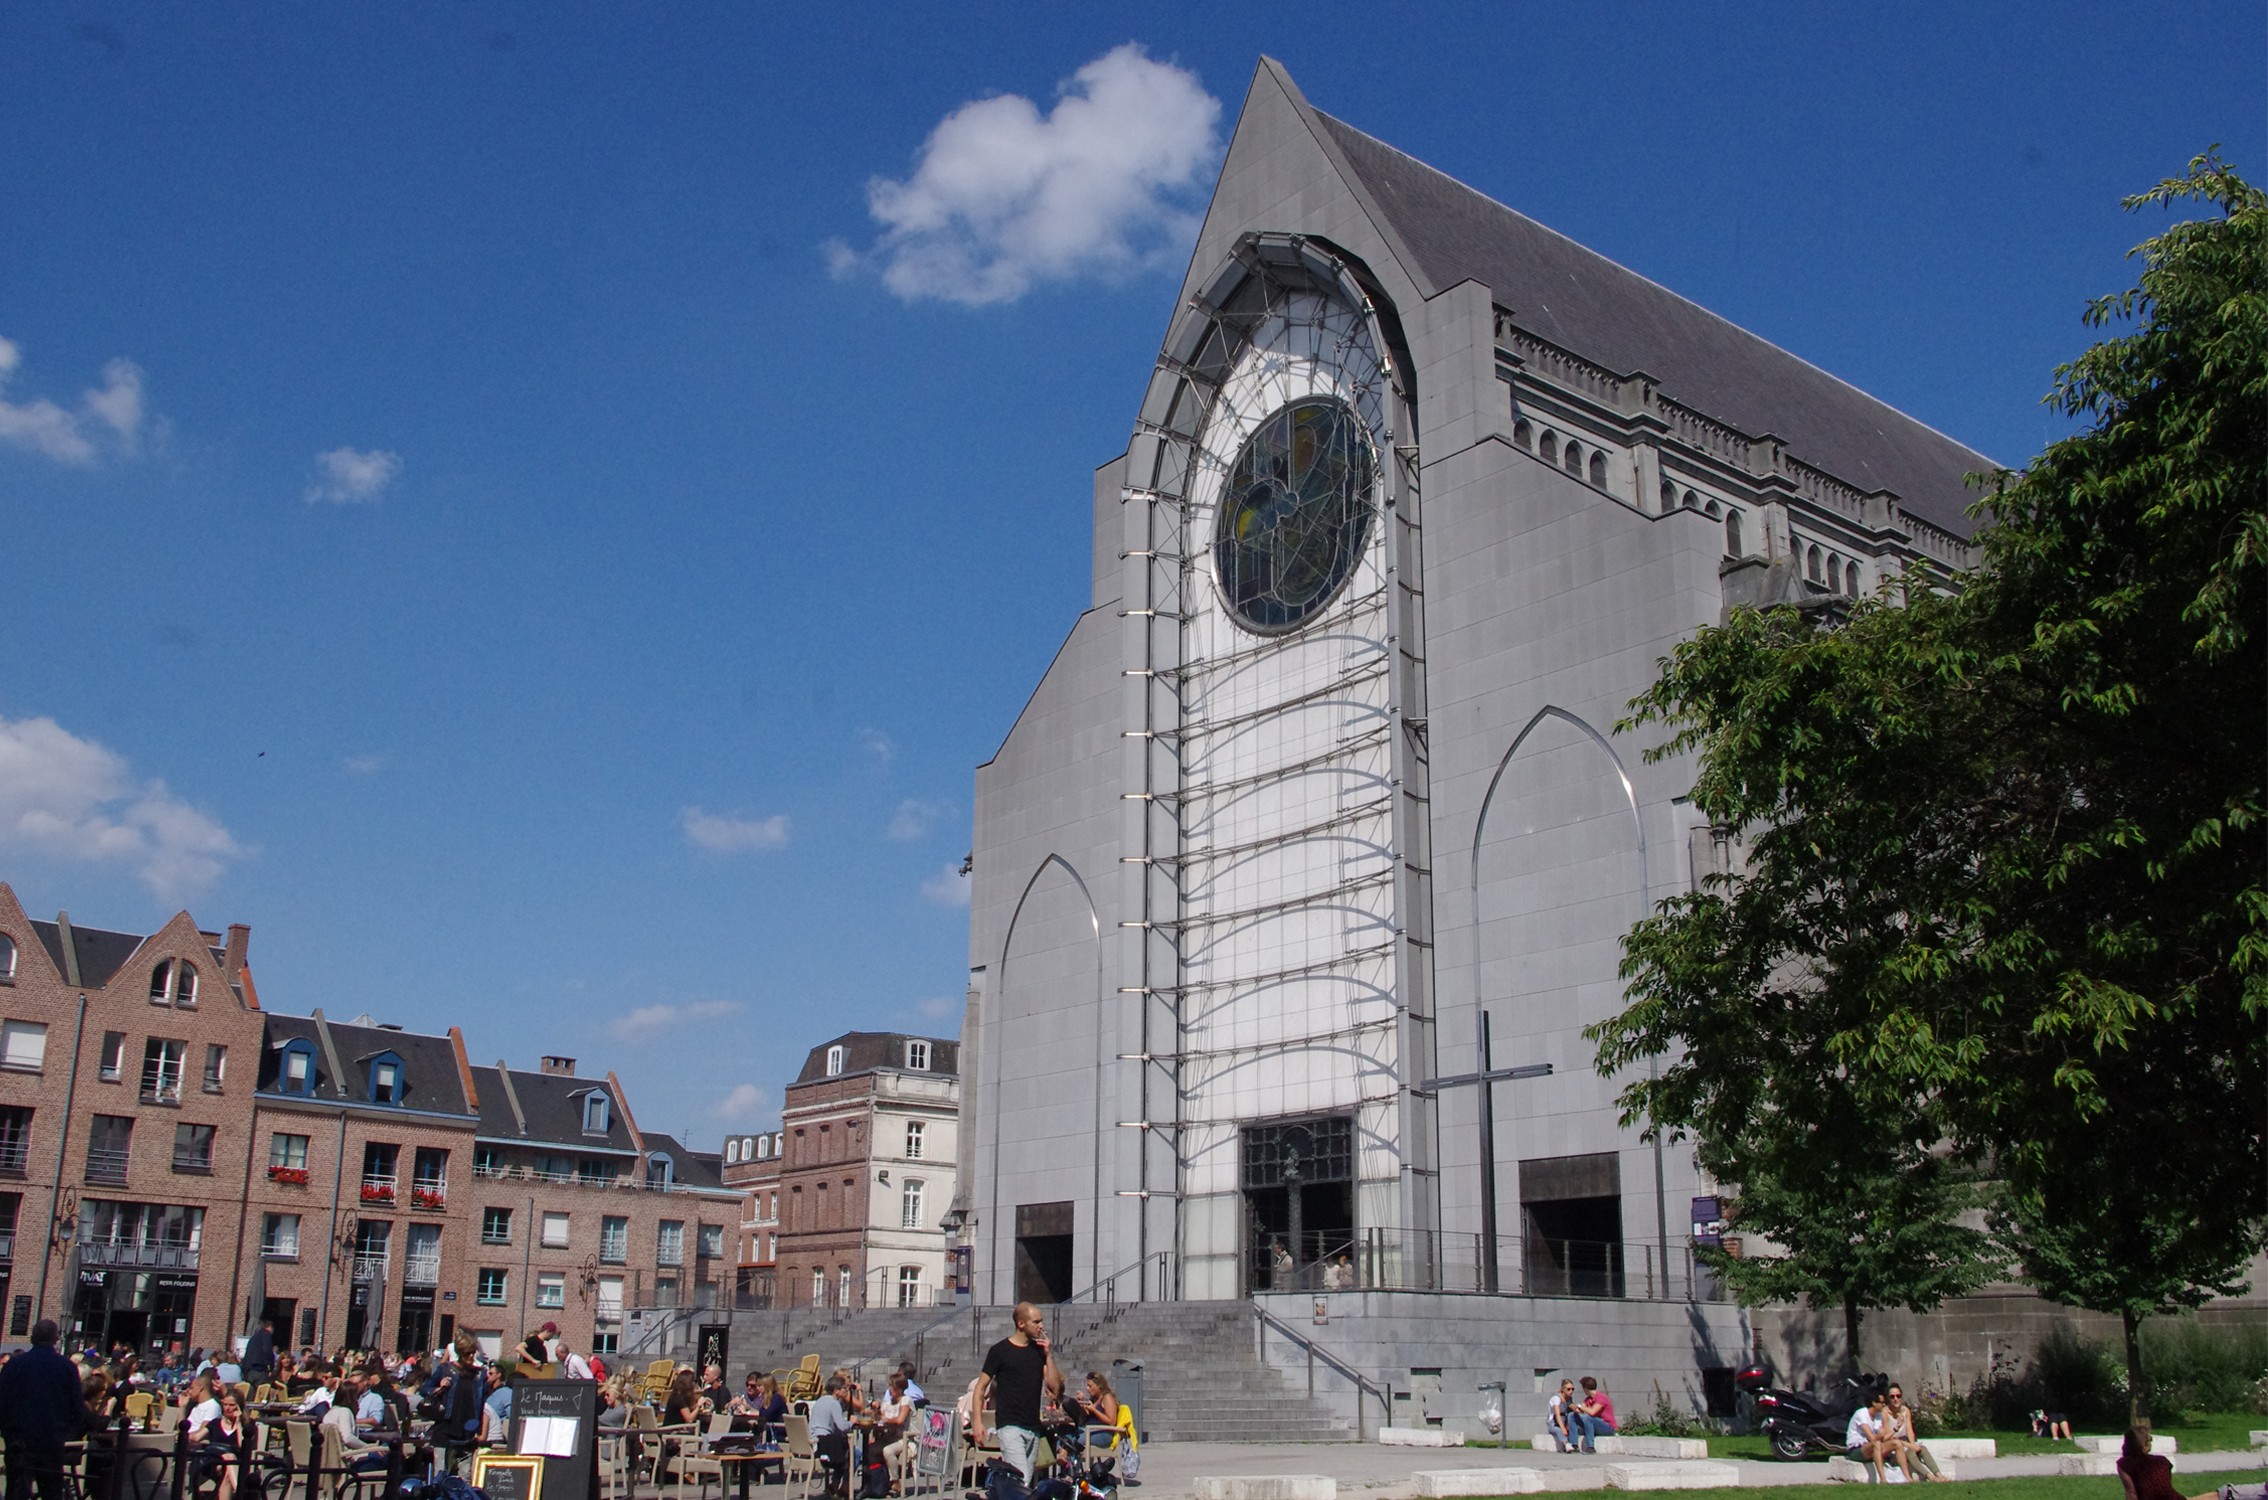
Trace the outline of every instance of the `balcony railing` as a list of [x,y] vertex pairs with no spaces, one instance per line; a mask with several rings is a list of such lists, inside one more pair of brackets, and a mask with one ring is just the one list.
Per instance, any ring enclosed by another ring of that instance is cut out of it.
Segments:
[[156,1269],[197,1270],[199,1261],[199,1248],[187,1244],[167,1243],[113,1242],[96,1240],[83,1243],[79,1251],[80,1265],[87,1268]]
[[386,1280],[389,1263],[389,1255],[359,1253],[354,1256],[352,1266],[352,1279],[359,1283],[382,1283]]
[[21,1140],[0,1141],[0,1176],[20,1177],[25,1175],[28,1169],[28,1141]]
[[181,1080],[178,1073],[170,1074],[144,1074],[140,1090],[140,1102],[177,1105],[181,1102]]
[[438,1180],[421,1180],[413,1183],[411,1188],[410,1205],[413,1210],[420,1211],[440,1212],[446,1209],[446,1183]]
[[86,1180],[95,1183],[121,1184],[126,1183],[129,1159],[129,1151],[90,1147],[87,1154],[85,1173]]
[[681,1247],[675,1248],[665,1246],[657,1249],[656,1264],[663,1267],[681,1267],[684,1263],[684,1255]]
[[413,1254],[405,1258],[404,1284],[411,1286],[436,1286],[440,1279],[440,1258],[438,1254],[423,1256]]
[[360,1184],[360,1201],[364,1203],[390,1205],[396,1201],[397,1183],[395,1178],[387,1175],[365,1174]]

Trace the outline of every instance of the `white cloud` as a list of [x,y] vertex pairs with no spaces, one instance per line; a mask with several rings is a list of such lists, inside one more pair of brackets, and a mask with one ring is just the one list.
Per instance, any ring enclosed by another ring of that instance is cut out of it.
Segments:
[[696,806],[681,809],[680,824],[687,838],[699,847],[718,853],[734,853],[781,848],[787,844],[790,834],[790,819],[785,813],[759,819],[748,819],[710,813]]
[[303,495],[308,503],[360,504],[374,502],[400,474],[404,464],[398,454],[383,450],[359,450],[344,446],[318,454],[315,459],[316,478]]
[[80,739],[45,717],[12,721],[0,717],[0,850],[18,850],[128,869],[162,900],[181,899],[210,885],[244,850],[223,825],[171,793],[161,780],[135,781],[124,758],[92,741]]
[[960,1014],[964,1007],[964,1002],[950,997],[929,997],[918,1002],[915,1009],[922,1018],[929,1020],[940,1020]]
[[[0,397],[0,441],[39,453],[58,462],[77,465],[93,464],[99,454],[98,439],[105,439],[117,452],[130,453],[136,449],[144,415],[142,371],[123,358],[110,360],[104,367],[104,385],[83,391],[79,412],[73,412],[42,396],[19,404]],[[21,364],[21,352],[15,343],[0,337],[0,387],[4,387]]]
[[860,728],[857,732],[857,738],[860,744],[882,767],[887,768],[893,763],[898,750],[893,740],[881,731],[871,728]]
[[952,808],[950,804],[912,799],[905,799],[899,804],[886,829],[886,836],[893,841],[912,842],[924,837]]
[[743,1008],[739,1003],[727,1001],[699,1001],[680,1004],[659,1003],[642,1006],[614,1019],[607,1028],[618,1042],[635,1043],[653,1039],[657,1033],[688,1025],[719,1020],[738,1014]]
[[732,1089],[712,1109],[713,1118],[729,1123],[743,1123],[763,1117],[768,1111],[769,1095],[767,1091],[751,1083],[743,1083]]
[[889,290],[906,301],[932,298],[974,306],[1017,300],[1036,283],[1089,276],[1116,277],[1180,256],[1195,236],[1204,191],[1221,154],[1220,102],[1205,92],[1195,73],[1149,58],[1138,44],[1127,43],[1086,64],[1065,85],[1047,114],[1023,96],[1003,94],[967,103],[944,118],[920,148],[912,175],[903,182],[877,177],[868,184],[868,207],[882,233],[864,253],[837,242],[826,249],[838,277],[874,267]]
[[971,903],[970,879],[961,873],[959,866],[949,864],[921,883],[920,891],[924,898],[941,905],[966,907]]
[[373,775],[388,766],[390,758],[384,754],[372,753],[350,754],[342,759],[342,767],[350,774],[361,776]]

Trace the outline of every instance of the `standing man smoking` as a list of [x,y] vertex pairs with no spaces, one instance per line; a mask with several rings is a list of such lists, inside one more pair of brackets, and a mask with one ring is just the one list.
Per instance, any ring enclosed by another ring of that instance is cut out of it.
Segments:
[[986,1440],[985,1409],[989,1401],[995,1408],[994,1426],[1002,1459],[1017,1470],[1026,1488],[1033,1486],[1043,1404],[1059,1400],[1065,1382],[1054,1361],[1039,1308],[1024,1301],[1013,1308],[1014,1331],[989,1349],[976,1385],[972,1407],[973,1436],[980,1447]]

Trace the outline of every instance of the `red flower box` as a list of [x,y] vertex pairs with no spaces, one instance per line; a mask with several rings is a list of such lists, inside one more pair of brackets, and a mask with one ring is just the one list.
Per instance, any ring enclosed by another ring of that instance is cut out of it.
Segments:
[[395,1201],[395,1190],[390,1186],[365,1183],[360,1190],[360,1198],[363,1203],[390,1204]]
[[291,1185],[306,1186],[310,1180],[310,1174],[308,1168],[272,1165],[268,1169],[268,1177],[274,1182]]
[[439,1189],[413,1188],[411,1202],[414,1209],[437,1211],[443,1210],[445,1205],[445,1191]]

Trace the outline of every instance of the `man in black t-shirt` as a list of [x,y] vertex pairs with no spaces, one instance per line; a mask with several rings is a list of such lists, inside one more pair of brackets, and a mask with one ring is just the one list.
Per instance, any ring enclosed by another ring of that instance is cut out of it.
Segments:
[[973,1437],[980,1447],[986,1442],[985,1410],[988,1403],[994,1406],[994,1426],[1002,1459],[1017,1469],[1027,1489],[1034,1483],[1035,1461],[1043,1405],[1060,1399],[1064,1381],[1054,1362],[1039,1309],[1028,1301],[1015,1305],[1013,1333],[989,1349],[971,1402]]

